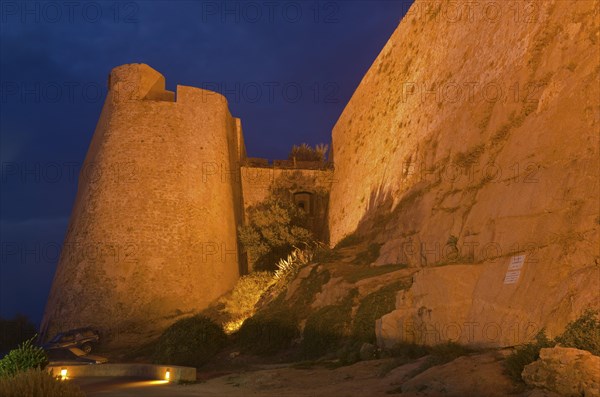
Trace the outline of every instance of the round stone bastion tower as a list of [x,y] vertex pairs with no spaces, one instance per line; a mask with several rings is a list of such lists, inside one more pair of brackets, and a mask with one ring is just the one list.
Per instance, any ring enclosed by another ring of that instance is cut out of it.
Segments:
[[240,121],[230,115],[226,99],[220,94],[192,87],[178,86],[176,93],[165,90],[165,78],[146,64],[128,64],[113,69],[108,81],[109,91],[89,149],[80,173],[78,190],[63,248],[42,322],[42,336],[47,339],[58,332],[81,327],[96,327],[107,347],[117,348],[147,343],[178,319],[195,314],[232,287],[240,275],[236,230],[242,219],[240,164],[246,156]]

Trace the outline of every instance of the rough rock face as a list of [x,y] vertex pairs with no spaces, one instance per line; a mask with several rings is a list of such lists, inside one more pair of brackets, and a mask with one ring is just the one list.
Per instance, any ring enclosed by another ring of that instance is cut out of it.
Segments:
[[222,165],[239,174],[241,131],[239,124],[230,114],[226,99],[218,94],[191,87],[177,86],[177,102],[173,92],[165,91],[165,78],[147,65],[133,64],[116,67],[110,75],[109,92],[80,176],[78,192],[60,260],[48,301],[42,327],[48,337],[58,331],[92,325],[100,330],[104,340],[115,346],[144,343],[180,317],[200,310],[233,286],[239,275],[237,251],[236,228],[241,223],[240,186],[221,179],[217,166]]
[[333,244],[355,231],[383,245],[377,264],[404,263],[421,268],[411,289],[398,295],[396,310],[378,321],[379,342],[388,345],[411,339],[437,343],[450,339],[465,343],[500,346],[513,345],[531,338],[543,326],[552,337],[587,307],[599,307],[599,209],[600,45],[598,0],[567,1],[437,2],[417,0],[360,84],[332,132],[335,173],[330,199],[330,239]]
[[522,374],[524,381],[531,386],[544,388],[558,393],[565,396],[600,396],[600,357],[594,356],[589,352],[572,348],[555,347],[541,349],[540,357],[537,361],[526,366]]

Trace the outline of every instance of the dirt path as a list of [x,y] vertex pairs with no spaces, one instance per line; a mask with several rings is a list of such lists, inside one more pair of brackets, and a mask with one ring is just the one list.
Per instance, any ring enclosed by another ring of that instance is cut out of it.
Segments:
[[209,397],[244,397],[248,396],[267,397],[339,397],[418,396],[503,397],[509,395],[520,397],[551,397],[556,395],[538,390],[526,390],[517,392],[513,383],[504,375],[501,360],[495,352],[489,352],[459,358],[450,363],[431,368],[413,377],[414,371],[422,364],[423,359],[400,366],[391,359],[365,361],[349,366],[333,369],[318,367],[303,369],[288,367],[281,367],[233,373],[221,376],[199,383],[187,385],[166,384],[156,381],[89,379],[77,381],[90,397],[101,396],[113,396],[128,397],[133,396],[156,397],[198,396]]

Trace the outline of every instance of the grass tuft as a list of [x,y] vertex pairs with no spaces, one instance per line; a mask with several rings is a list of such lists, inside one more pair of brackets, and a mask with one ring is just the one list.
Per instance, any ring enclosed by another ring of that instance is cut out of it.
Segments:
[[14,376],[0,378],[0,395],[3,397],[23,397],[27,396],[60,397],[85,397],[85,395],[77,385],[71,383],[69,380],[63,381],[44,370],[37,368],[15,374]]

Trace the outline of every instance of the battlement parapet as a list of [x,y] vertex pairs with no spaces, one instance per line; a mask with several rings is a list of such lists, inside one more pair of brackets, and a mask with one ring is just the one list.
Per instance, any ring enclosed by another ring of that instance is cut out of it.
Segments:
[[241,165],[249,167],[264,168],[292,169],[325,170],[333,169],[333,162],[311,161],[285,160],[271,160],[264,158],[252,158],[250,157]]
[[154,69],[145,64],[126,64],[114,68],[109,75],[108,86],[114,102],[138,100],[151,100],[173,102],[175,101],[175,93],[171,91],[166,90],[164,76]]

